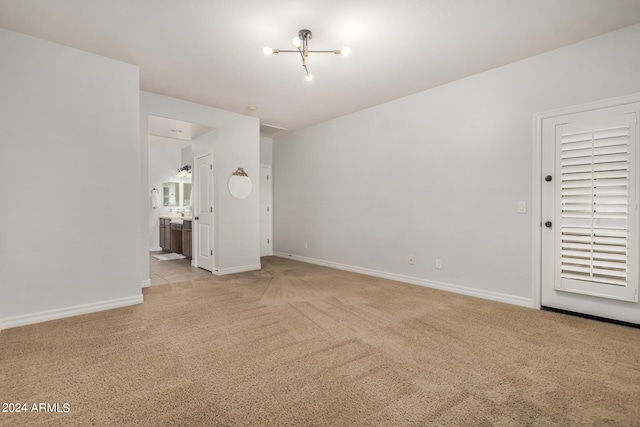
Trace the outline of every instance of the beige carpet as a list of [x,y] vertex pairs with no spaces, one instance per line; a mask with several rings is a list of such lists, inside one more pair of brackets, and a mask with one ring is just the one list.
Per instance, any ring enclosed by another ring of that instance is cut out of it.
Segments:
[[477,426],[611,426],[640,425],[640,330],[557,314],[522,308],[276,258],[263,258],[263,271],[149,287],[142,305],[2,331],[0,335],[0,401],[10,403],[57,403],[58,413],[0,413],[0,426],[88,425],[175,426],[181,425],[278,426],[428,426],[432,425]]

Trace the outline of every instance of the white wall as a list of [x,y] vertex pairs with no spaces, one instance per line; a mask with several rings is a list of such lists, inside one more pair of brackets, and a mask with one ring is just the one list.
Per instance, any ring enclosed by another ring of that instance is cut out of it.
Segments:
[[0,239],[0,328],[4,328],[142,302],[139,249],[140,245],[140,152],[138,140],[139,112],[139,73],[137,67],[9,31],[0,29],[0,117],[0,192],[3,196],[0,212],[3,227]]
[[273,161],[272,149],[273,145],[273,139],[269,137],[260,136],[260,164],[267,165],[272,165]]
[[[477,75],[273,139],[275,252],[329,265],[527,306],[534,306],[532,267],[532,220],[533,180],[533,119],[534,113],[640,91],[640,24]],[[517,201],[527,201],[528,213],[516,214]],[[435,259],[442,259],[442,269],[435,269]],[[408,256],[415,256],[415,265],[409,265]]]
[[[144,231],[140,250],[143,266],[148,278],[148,231],[149,209],[148,196],[151,190],[148,179],[149,168],[148,159],[148,115],[155,115],[210,126],[216,129],[208,138],[213,138],[215,213],[214,219],[216,262],[216,273],[221,274],[260,269],[259,224],[259,119],[164,96],[142,91],[141,95],[140,133],[139,137],[142,154],[141,168],[143,183],[141,190],[143,215],[141,227]],[[243,167],[253,181],[253,191],[248,198],[241,200],[233,198],[227,189],[227,180],[238,167]],[[207,150],[208,141],[198,144],[192,144],[194,157]]]
[[189,165],[193,166],[193,154],[191,146],[184,147],[181,151],[180,157],[181,161],[180,167],[184,166]]

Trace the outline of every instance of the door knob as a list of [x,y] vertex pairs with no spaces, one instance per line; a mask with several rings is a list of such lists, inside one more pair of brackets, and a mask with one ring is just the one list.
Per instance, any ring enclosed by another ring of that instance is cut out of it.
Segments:
[[552,223],[551,221],[547,221],[544,223],[545,227],[550,228],[552,227]]
[[546,182],[550,182],[552,181],[552,177],[551,175],[547,175],[546,177],[545,175],[545,180]]

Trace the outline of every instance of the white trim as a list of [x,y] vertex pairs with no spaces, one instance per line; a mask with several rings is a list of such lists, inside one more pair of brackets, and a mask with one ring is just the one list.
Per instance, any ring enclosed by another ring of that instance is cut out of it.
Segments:
[[541,233],[542,215],[541,211],[542,205],[542,181],[543,177],[542,162],[542,128],[543,120],[565,115],[580,113],[606,108],[620,106],[640,102],[640,92],[629,95],[556,109],[535,114],[533,118],[533,172],[532,215],[532,252],[533,256],[532,263],[532,284],[533,308],[541,309],[542,277],[541,273],[542,265],[542,245]]
[[528,298],[517,297],[510,295],[494,292],[480,290],[447,283],[426,280],[419,278],[380,271],[311,258],[278,252],[274,252],[274,256],[291,259],[303,262],[362,274],[396,281],[450,292],[505,303],[529,308],[533,308],[534,301]]
[[135,296],[111,300],[64,308],[16,316],[0,319],[0,330],[7,329],[37,323],[64,318],[101,311],[129,306],[143,303],[143,297],[141,294]]
[[155,247],[151,247],[149,248],[149,252],[162,251],[162,248],[159,246]]
[[141,284],[141,288],[151,287],[151,280],[149,279],[143,279]]
[[541,250],[542,202],[542,181],[543,177],[542,166],[542,126],[543,114],[536,114],[533,118],[533,133],[534,137],[533,144],[532,210],[532,250],[532,293],[533,307],[537,309],[541,309],[541,292],[542,288],[541,271]]
[[640,92],[633,94],[602,100],[571,106],[561,108],[544,112],[538,113],[534,116],[540,118],[540,120],[560,116],[586,112],[605,108],[621,106],[638,102],[640,102]]
[[259,263],[257,264],[249,265],[236,267],[225,269],[214,269],[212,273],[216,275],[224,275],[233,274],[251,271],[260,270],[262,265]]

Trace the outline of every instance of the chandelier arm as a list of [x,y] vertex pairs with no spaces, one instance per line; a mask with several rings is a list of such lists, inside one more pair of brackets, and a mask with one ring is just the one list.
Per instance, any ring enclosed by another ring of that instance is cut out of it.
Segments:
[[[309,53],[335,53],[335,50],[308,50]],[[302,55],[302,51],[300,50],[290,50],[278,49],[278,53],[301,53]]]

